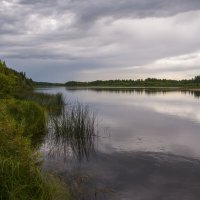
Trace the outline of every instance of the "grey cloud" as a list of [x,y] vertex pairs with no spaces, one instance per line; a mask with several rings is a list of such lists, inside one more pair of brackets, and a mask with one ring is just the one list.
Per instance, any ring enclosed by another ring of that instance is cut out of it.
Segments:
[[133,18],[156,17],[163,17],[175,15],[181,12],[185,12],[187,11],[200,9],[200,0],[190,0],[192,1],[184,0],[170,0],[166,1],[162,0],[150,0],[152,1],[146,0],[120,0],[116,2],[115,0],[109,0],[95,1],[89,0],[87,4],[83,1],[76,1],[71,5],[76,4],[71,8],[75,10],[73,11],[79,10],[78,14],[79,24],[91,23],[93,21],[103,17],[110,16],[116,18],[132,17]]
[[21,0],[20,3],[22,4],[37,5],[45,7],[49,7],[51,6],[55,8],[60,8],[60,10],[67,9],[71,10],[84,19],[89,20],[96,19],[102,16],[113,16],[113,15],[121,17],[126,16],[136,16],[140,17],[155,16],[167,16],[187,11],[199,9],[200,7],[200,1],[198,0],[152,0],[151,1],[147,0],[118,0],[116,3],[116,0],[99,0],[97,1],[91,0],[37,0]]
[[116,4],[116,0],[100,0],[96,1],[92,0],[30,0],[22,0],[5,10],[0,10],[0,23],[1,21],[0,33],[5,34],[11,33],[12,34],[16,33],[21,34],[27,30],[26,23],[24,23],[31,14],[37,14],[43,16],[48,16],[57,17],[69,12],[73,13],[75,17],[75,21],[72,25],[73,27],[77,27],[78,29],[94,25],[95,21],[102,18],[109,17],[113,18],[113,20],[119,18],[134,18],[157,17],[162,17],[171,16],[183,12],[200,9],[200,1],[198,0],[156,0],[118,0]]
[[61,15],[66,12],[70,12],[74,13],[76,18],[74,26],[81,28],[92,26],[95,21],[99,19],[107,17],[120,18],[134,18],[157,17],[165,17],[175,15],[179,13],[194,10],[200,9],[200,1],[198,0],[142,0],[118,0],[116,3],[116,0],[100,0],[96,1],[92,0],[45,0],[21,0],[18,5],[21,6],[21,12],[13,17],[12,15],[5,19],[9,25],[11,23],[16,23],[21,20],[23,21],[23,18],[29,15],[31,9],[33,13],[36,13],[47,16],[57,15]]
[[[19,64],[23,66],[24,70],[28,70],[36,81],[41,78],[37,77],[38,70],[44,75],[46,68],[50,69],[45,75],[52,79],[50,72],[55,72],[59,75],[58,65],[59,69],[80,77],[85,71],[102,69],[114,71],[114,69],[121,69],[128,66],[144,66],[141,73],[149,70],[144,67],[157,60],[167,57],[191,53],[199,50],[200,42],[199,38],[200,28],[199,12],[193,15],[191,11],[196,11],[200,9],[200,0],[95,0],[24,0],[12,1],[4,0],[0,9],[0,54],[1,58],[6,60],[14,66]],[[175,66],[167,69],[171,71],[181,69]],[[71,78],[70,75],[65,77],[62,75],[64,82],[64,78]],[[36,64],[41,67],[41,70],[35,67]],[[160,73],[163,69],[155,69]],[[25,68],[26,63],[31,68]],[[184,67],[182,72],[186,71]]]

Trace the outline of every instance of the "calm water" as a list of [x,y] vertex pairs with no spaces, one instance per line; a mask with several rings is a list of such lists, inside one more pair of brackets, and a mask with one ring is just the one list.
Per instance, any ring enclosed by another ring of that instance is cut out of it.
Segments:
[[99,128],[99,134],[95,142],[95,153],[91,152],[89,160],[77,161],[71,157],[70,151],[65,156],[57,152],[52,156],[47,138],[40,150],[44,157],[44,169],[55,172],[65,180],[73,183],[74,190],[78,191],[75,199],[126,200],[187,200],[199,200],[200,196],[200,97],[200,92],[179,91],[145,90],[140,89],[134,90],[94,90],[72,90],[64,88],[47,88],[38,90],[48,93],[54,93],[61,92],[65,97],[66,101],[77,101],[89,105],[92,110],[97,113]]

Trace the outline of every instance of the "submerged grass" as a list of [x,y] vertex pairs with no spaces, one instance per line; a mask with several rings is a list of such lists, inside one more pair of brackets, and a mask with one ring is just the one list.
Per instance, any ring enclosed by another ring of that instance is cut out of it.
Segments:
[[95,114],[90,111],[89,107],[77,102],[73,104],[67,104],[65,108],[60,116],[51,116],[50,119],[51,130],[50,139],[53,144],[51,144],[52,148],[56,146],[59,147],[59,152],[62,152],[64,154],[71,152],[79,160],[86,158],[87,160],[91,152],[94,152],[94,140],[97,133],[97,124]]

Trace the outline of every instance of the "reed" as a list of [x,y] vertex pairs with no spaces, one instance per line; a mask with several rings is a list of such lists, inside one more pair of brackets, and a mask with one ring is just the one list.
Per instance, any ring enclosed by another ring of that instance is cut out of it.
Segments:
[[[94,143],[95,137],[98,133],[97,126],[97,122],[96,117],[94,113],[90,111],[89,107],[78,102],[75,103],[67,104],[65,108],[62,112],[60,116],[54,116],[56,115],[50,117],[50,126],[51,130],[49,136],[51,143],[52,148],[58,147],[56,152],[60,152],[65,156],[71,152],[78,160],[87,159],[92,151],[94,153]],[[55,151],[50,151],[53,152]]]

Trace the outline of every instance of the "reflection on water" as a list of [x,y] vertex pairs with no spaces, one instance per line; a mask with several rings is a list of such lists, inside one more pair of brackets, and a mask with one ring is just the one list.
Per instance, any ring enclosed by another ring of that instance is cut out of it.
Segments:
[[95,115],[90,111],[89,107],[81,104],[77,102],[73,103],[67,103],[64,108],[59,115],[49,114],[49,132],[46,137],[45,141],[43,145],[43,149],[47,149],[49,156],[54,157],[54,158],[59,157],[63,158],[64,162],[72,158],[76,158],[79,162],[85,159],[88,160],[91,152],[92,154],[95,150],[94,143],[95,139],[98,135],[97,124]]
[[195,90],[191,91],[183,91],[186,95],[188,93],[194,96],[196,98],[200,98],[200,90],[195,91]]
[[200,98],[200,90],[189,90],[183,89],[179,90],[176,88],[108,88],[103,88],[99,87],[101,88],[65,88],[69,91],[78,91],[82,90],[87,91],[94,91],[98,93],[104,92],[115,93],[135,94],[143,94],[147,95],[160,94],[165,94],[170,92],[174,92],[177,93],[177,91],[178,91],[182,93],[191,95],[195,97],[196,98]]
[[[199,162],[200,154],[200,147],[199,143],[200,139],[200,100],[199,102],[200,91],[196,90],[186,91],[188,90],[164,89],[147,89],[143,88],[129,89],[113,89],[104,88],[80,89],[50,88],[43,91],[50,93],[62,92],[66,98],[76,102],[77,98],[81,103],[89,105],[91,109],[98,112],[99,125],[98,142],[93,141],[96,154],[91,153],[91,157],[87,162],[75,163],[72,156],[73,151],[71,148],[66,151],[67,146],[58,143],[48,145],[47,138],[45,145],[41,150],[45,158],[44,167],[45,169],[54,171],[67,179],[78,175],[78,177],[87,177],[87,181],[77,181],[82,186],[82,194],[75,197],[75,199],[142,199],[154,200],[171,199],[175,200],[180,199],[195,200],[199,199],[198,185],[200,185],[200,166]],[[52,149],[50,146],[59,153],[64,149],[65,154],[60,154],[56,158],[46,156]],[[107,127],[110,133],[104,131]],[[50,136],[55,138],[55,133]],[[62,162],[66,160],[69,162]]]

